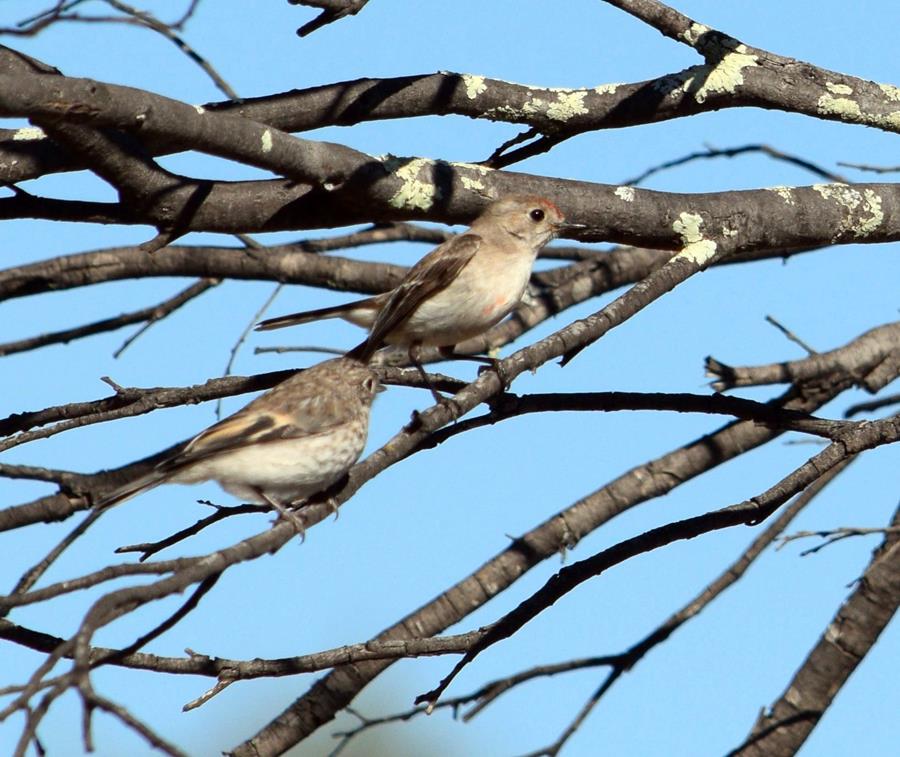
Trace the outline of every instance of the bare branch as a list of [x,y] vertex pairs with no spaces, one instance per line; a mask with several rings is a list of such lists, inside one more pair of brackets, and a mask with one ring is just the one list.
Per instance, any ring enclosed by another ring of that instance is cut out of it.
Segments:
[[416,703],[435,703],[460,671],[483,651],[499,641],[509,637],[537,615],[580,584],[599,575],[609,568],[635,556],[679,540],[694,538],[705,533],[738,525],[756,525],[766,519],[792,496],[800,492],[836,465],[864,450],[900,441],[900,417],[875,421],[850,431],[795,471],[761,494],[749,500],[715,511],[657,528],[622,542],[589,558],[562,569],[547,584],[509,613],[492,625],[482,639],[477,642],[436,688],[416,698]]
[[800,556],[807,556],[815,553],[837,542],[851,537],[878,534],[886,535],[900,532],[900,526],[892,527],[868,528],[858,527],[843,527],[834,529],[814,531],[801,531],[781,537],[779,548],[793,541],[804,538],[817,537],[824,540],[820,545],[801,551]]
[[796,754],[843,685],[872,647],[900,604],[900,540],[896,529],[900,527],[900,508],[895,513],[882,545],[874,551],[871,561],[853,593],[841,606],[804,662],[792,678],[783,696],[760,715],[746,741],[729,754],[733,756],[749,757]]
[[[569,660],[561,663],[538,665],[501,679],[494,680],[468,694],[442,700],[436,704],[434,709],[452,709],[455,715],[463,705],[472,705],[460,718],[467,723],[504,694],[521,685],[537,679],[595,667],[611,667],[612,671],[605,677],[603,684],[592,696],[576,718],[553,744],[538,752],[542,754],[554,754],[558,752],[605,693],[623,673],[632,669],[654,648],[665,641],[684,624],[696,617],[719,596],[743,577],[747,570],[771,543],[776,540],[787,526],[850,462],[845,462],[833,468],[790,503],[779,517],[724,571],[699,594],[648,635],[622,653]],[[375,718],[366,718],[347,707],[347,711],[359,718],[361,723],[352,729],[333,734],[342,740],[335,751],[342,749],[352,739],[364,731],[380,725],[408,720],[427,712],[427,707],[420,706],[396,714]]]
[[[612,669],[599,687],[587,701],[577,715],[553,744],[534,754],[556,755],[577,730],[605,694],[624,673],[630,671],[654,648],[665,641],[684,624],[694,618],[727,589],[742,578],[750,566],[802,510],[852,462],[851,457],[832,468],[795,498],[765,531],[757,537],[738,559],[691,601],[671,616],[653,632],[621,654],[612,657],[610,663]],[[470,719],[497,697],[482,696],[475,707],[466,714],[465,719]]]
[[832,439],[850,427],[841,422],[824,420],[801,413],[787,411],[775,405],[717,395],[616,392],[586,392],[579,393],[529,394],[520,396],[508,393],[491,400],[489,413],[462,421],[435,432],[422,443],[421,448],[430,448],[471,429],[489,426],[506,419],[526,414],[541,412],[601,411],[606,412],[652,410],[684,413],[693,412],[730,415],[745,420],[752,420],[775,428],[798,431]]
[[844,415],[849,418],[859,413],[865,412],[869,412],[900,403],[900,393],[885,396],[881,398],[866,402],[857,403],[847,408]]
[[[382,641],[412,637],[434,634],[457,622],[508,588],[532,568],[578,542],[583,536],[630,508],[671,491],[677,486],[777,436],[779,432],[745,422],[737,422],[624,474],[604,487],[551,517],[514,541],[510,546],[487,561],[474,573],[464,578],[436,598],[381,633],[376,639]],[[316,684],[260,732],[234,750],[239,757],[254,755],[262,746],[285,749],[301,740],[334,717],[335,713],[352,700],[364,686],[389,665],[371,662],[337,669]],[[814,391],[787,394],[776,403],[802,412],[811,412],[841,392],[843,386],[839,383],[819,387]]]
[[879,174],[900,172],[900,166],[876,166],[867,164],[863,164],[844,162],[838,162],[838,164],[846,167],[855,168],[862,171],[875,173]]
[[765,320],[782,333],[787,339],[793,342],[802,348],[810,355],[815,355],[819,352],[811,347],[799,337],[773,317],[770,315],[766,315]]
[[138,331],[117,350],[115,358],[147,328],[154,323],[162,319],[202,293],[221,282],[216,279],[204,279],[199,281],[170,298],[156,305],[77,327],[49,333],[25,339],[0,344],[0,356],[27,351],[53,344],[64,343],[87,336],[114,330],[136,323],[146,323],[145,328]]
[[303,37],[308,35],[320,28],[339,20],[349,15],[355,15],[365,7],[369,0],[288,0],[292,4],[319,8],[323,10],[317,17],[301,26],[297,31],[298,36]]
[[623,182],[624,186],[634,186],[642,183],[648,178],[658,173],[671,168],[682,166],[694,161],[704,159],[732,158],[751,153],[760,153],[773,159],[791,164],[808,171],[818,177],[832,182],[849,183],[847,179],[840,175],[829,171],[804,158],[784,152],[766,144],[751,144],[738,147],[726,148],[716,148],[708,145],[705,150],[694,152],[682,157],[668,161],[648,169],[636,176]]
[[127,339],[123,343],[113,354],[113,358],[118,358],[122,353],[152,326],[185,304],[206,291],[221,283],[221,279],[201,279],[181,292],[150,309],[144,325]]
[[196,5],[196,1],[188,8],[183,16],[174,24],[163,23],[147,10],[137,8],[117,0],[103,0],[108,4],[138,21],[141,25],[160,34],[171,42],[192,61],[198,65],[212,81],[217,88],[230,99],[235,101],[239,100],[239,96],[222,77],[205,57],[201,55],[180,35],[176,33],[176,28],[185,22],[192,14]]
[[[895,322],[872,329],[848,345],[828,352],[813,355],[805,359],[755,367],[732,367],[711,357],[706,358],[707,373],[716,378],[712,385],[716,391],[724,391],[736,387],[808,381],[825,375],[841,372],[853,377],[860,387],[872,393],[876,392],[896,377],[900,361],[900,322]],[[866,368],[860,371],[854,367],[860,365],[855,355],[856,351],[865,355]]]

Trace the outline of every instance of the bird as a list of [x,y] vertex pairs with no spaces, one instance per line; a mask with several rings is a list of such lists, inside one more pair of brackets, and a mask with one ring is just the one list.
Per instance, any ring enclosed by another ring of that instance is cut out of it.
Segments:
[[455,346],[462,341],[480,335],[507,316],[518,305],[528,283],[535,258],[544,245],[563,231],[585,228],[583,224],[566,223],[563,214],[553,202],[540,196],[512,194],[491,202],[466,231],[439,245],[409,269],[396,288],[372,297],[335,306],[295,313],[261,321],[256,330],[270,330],[328,318],[341,318],[371,331],[365,340],[346,355],[366,362],[384,344],[406,347],[411,361],[425,374],[417,357],[421,346],[438,347],[444,357],[465,357],[453,354]]
[[208,480],[216,480],[223,489],[247,502],[266,504],[292,520],[302,533],[302,526],[287,508],[336,483],[358,459],[366,443],[372,401],[382,388],[374,372],[365,364],[351,358],[337,358],[325,361],[291,376],[232,415],[214,424],[191,439],[184,447],[162,460],[149,472],[121,486],[94,503],[96,510],[110,507],[166,482],[193,484]]

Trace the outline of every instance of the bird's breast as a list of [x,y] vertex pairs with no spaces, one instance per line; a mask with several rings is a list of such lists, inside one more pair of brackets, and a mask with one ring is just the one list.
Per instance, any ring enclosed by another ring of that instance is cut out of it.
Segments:
[[193,483],[210,479],[217,480],[224,489],[248,501],[259,501],[258,495],[254,495],[254,490],[260,490],[282,503],[296,502],[331,485],[357,460],[363,449],[367,437],[362,423],[348,423],[336,428],[320,433],[297,438],[263,442],[212,455],[189,466],[171,480],[183,483]]
[[532,260],[526,255],[491,258],[484,260],[474,259],[449,286],[427,299],[413,312],[404,328],[404,336],[428,345],[437,346],[452,345],[481,334],[509,314],[519,302],[529,279]]

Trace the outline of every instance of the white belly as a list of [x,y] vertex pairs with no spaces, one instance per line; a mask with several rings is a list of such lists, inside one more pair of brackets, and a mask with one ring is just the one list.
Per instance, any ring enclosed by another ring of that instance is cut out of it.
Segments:
[[216,480],[228,492],[248,502],[265,503],[260,491],[281,504],[296,503],[326,488],[338,480],[359,457],[365,444],[365,429],[344,428],[339,431],[295,439],[262,443],[215,455],[206,460],[196,462],[172,477],[172,482],[195,483],[205,480]]
[[[405,329],[407,340],[418,341],[425,345],[436,346],[449,346],[481,334],[507,316],[519,303],[529,279],[533,260],[521,256],[512,261],[503,261],[505,265],[502,271],[486,271],[480,266],[467,266],[452,284],[419,306],[410,317]],[[387,343],[394,343],[390,336]]]

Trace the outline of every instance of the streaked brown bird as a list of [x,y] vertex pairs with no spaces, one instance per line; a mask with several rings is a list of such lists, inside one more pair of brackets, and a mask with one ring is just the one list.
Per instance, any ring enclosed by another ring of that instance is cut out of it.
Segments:
[[163,483],[172,482],[191,484],[214,479],[228,492],[245,501],[270,505],[284,515],[284,506],[295,504],[337,482],[362,454],[367,437],[371,405],[375,395],[381,388],[377,378],[368,366],[354,359],[338,358],[323,362],[296,374],[254,400],[242,409],[198,434],[181,450],[157,464],[153,470],[115,490],[95,503],[96,508],[109,507]]
[[518,304],[528,283],[534,261],[540,248],[564,230],[583,228],[581,224],[567,224],[562,213],[549,199],[528,195],[510,195],[491,203],[467,230],[435,248],[410,269],[396,288],[376,296],[336,306],[296,313],[266,320],[257,325],[257,330],[275,329],[321,319],[338,317],[370,330],[368,338],[346,355],[366,361],[384,344],[408,347],[410,360],[419,366],[418,349],[422,346],[437,346],[446,357],[452,356],[455,345],[467,339],[481,334],[508,315]]

